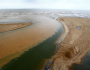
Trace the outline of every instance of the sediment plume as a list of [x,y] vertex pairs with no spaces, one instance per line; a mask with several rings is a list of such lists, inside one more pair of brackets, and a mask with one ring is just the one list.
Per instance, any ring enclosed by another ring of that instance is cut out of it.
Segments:
[[[56,33],[54,32],[57,32],[60,27],[60,23],[55,20],[51,19],[47,17],[39,16],[34,16],[30,17],[30,20],[34,21],[33,22],[31,25],[26,27],[10,31],[9,30],[8,32],[7,29],[10,30],[10,29],[7,28],[3,29],[2,31],[7,31],[5,32],[1,32],[0,35],[0,68],[2,68],[2,67],[13,59],[18,57],[24,53],[24,52],[29,50],[29,49],[34,47],[44,41],[50,37]],[[13,24],[9,26],[9,24],[7,24],[9,28],[10,26],[13,30],[15,28],[12,28],[17,26],[18,27],[15,23],[15,25]],[[22,23],[19,24],[18,22],[17,24],[22,26]],[[29,19],[28,16],[27,19]],[[23,18],[24,20],[24,17]]]

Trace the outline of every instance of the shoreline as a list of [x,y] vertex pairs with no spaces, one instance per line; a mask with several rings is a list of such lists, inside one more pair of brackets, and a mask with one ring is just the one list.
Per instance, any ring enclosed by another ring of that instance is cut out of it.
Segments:
[[[63,39],[64,40],[67,35],[69,31],[69,29],[66,24],[62,21],[59,22],[62,24],[64,30],[61,36],[57,39],[55,43],[58,44],[62,43]],[[57,21],[59,21],[58,18]]]
[[[52,57],[52,59],[47,62],[51,62],[50,61],[52,62],[48,64],[47,68],[48,66],[50,70],[71,70],[72,68],[72,66],[74,63],[79,64],[81,63],[83,57],[87,55],[85,54],[89,53],[87,52],[90,51],[90,46],[89,48],[90,44],[89,46],[90,39],[88,39],[88,38],[90,34],[90,24],[89,22],[90,18],[83,18],[67,17],[60,17],[57,19],[63,26],[63,23],[66,24],[69,29],[69,32],[68,30],[64,28],[64,30],[66,30],[68,32],[67,35],[63,36],[62,34],[61,38],[57,38],[59,39],[55,42],[57,43],[61,42],[61,43],[57,45],[61,47],[60,48],[56,54]],[[80,27],[80,29],[76,28],[79,27]],[[43,70],[47,70],[49,69],[45,69]],[[65,34],[65,31],[64,32]],[[59,40],[60,39],[62,40]]]
[[20,29],[28,26],[32,24],[33,23],[12,23],[14,24],[8,23],[10,24],[0,24],[0,33],[1,33],[14,30]]
[[[69,30],[66,24],[62,21],[59,22],[62,24],[63,28],[63,32],[61,36],[58,36],[60,37],[56,40],[55,44],[56,48],[56,52],[54,56],[55,56],[58,51],[59,51],[60,47],[60,45],[65,38],[69,31]],[[51,59],[47,60],[46,64],[45,62],[44,70],[46,70],[50,69],[51,70],[52,66],[54,62],[52,59],[53,57]],[[56,19],[57,21],[59,20],[57,19]]]

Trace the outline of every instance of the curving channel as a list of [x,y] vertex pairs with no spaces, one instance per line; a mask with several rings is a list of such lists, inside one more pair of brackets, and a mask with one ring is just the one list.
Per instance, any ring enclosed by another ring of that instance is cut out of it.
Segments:
[[57,21],[53,19],[47,17],[35,15],[30,15],[32,16],[21,16],[14,18],[2,19],[4,23],[12,23],[16,22],[18,23],[22,23],[23,20],[23,24],[25,22],[31,22],[32,24],[32,25],[19,29],[15,30],[2,33],[0,33],[0,42],[1,40],[0,44],[1,48],[0,46],[0,53],[1,51],[0,55],[3,55],[1,56],[0,56],[1,70],[40,70],[42,69],[44,65],[46,60],[50,58],[55,54],[56,46],[54,44],[58,37],[62,34],[63,30],[63,28],[61,24]]

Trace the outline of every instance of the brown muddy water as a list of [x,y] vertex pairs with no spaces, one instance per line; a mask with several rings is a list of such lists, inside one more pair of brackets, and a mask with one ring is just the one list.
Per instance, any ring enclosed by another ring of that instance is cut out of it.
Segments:
[[55,54],[56,46],[55,47],[54,43],[61,34],[62,34],[63,30],[62,25],[57,21],[53,19],[47,17],[35,15],[30,15],[32,16],[20,16],[15,18],[14,16],[14,18],[0,19],[1,22],[3,20],[4,23],[22,23],[22,21],[27,22],[31,22],[32,24],[32,25],[19,29],[15,30],[2,33],[0,33],[0,68],[3,68],[0,70],[41,70],[45,62],[45,59],[49,59],[50,58]]

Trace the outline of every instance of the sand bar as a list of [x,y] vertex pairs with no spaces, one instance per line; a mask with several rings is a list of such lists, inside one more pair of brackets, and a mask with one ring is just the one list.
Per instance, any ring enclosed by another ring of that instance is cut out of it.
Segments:
[[21,27],[25,27],[31,25],[31,23],[12,23],[14,24],[11,23],[9,24],[0,24],[0,32],[4,32],[13,30],[23,28]]

